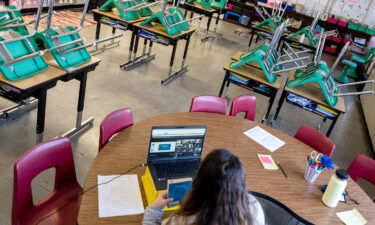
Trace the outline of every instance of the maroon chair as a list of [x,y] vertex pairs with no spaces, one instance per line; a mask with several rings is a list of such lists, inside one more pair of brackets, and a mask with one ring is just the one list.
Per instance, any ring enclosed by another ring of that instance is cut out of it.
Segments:
[[227,100],[224,98],[212,95],[203,95],[199,96],[195,96],[192,100],[192,102],[190,108],[190,112],[205,112],[222,114],[226,114]]
[[298,130],[294,137],[299,140],[303,142],[311,147],[315,150],[319,152],[327,155],[331,158],[333,154],[335,149],[335,144],[327,137],[322,133],[317,130],[306,125],[302,125]]
[[123,109],[117,110],[113,112],[106,116],[106,117],[102,122],[100,126],[99,148],[99,153],[104,146],[104,145],[108,143],[109,139],[115,134],[128,127],[133,125],[133,119],[132,110],[129,108],[125,108]]
[[[14,167],[13,205],[12,210],[12,225],[18,225],[52,224],[57,225],[76,225],[81,198],[80,196],[83,190],[77,181],[71,144],[68,138],[62,138],[42,143],[34,147],[25,153],[15,162]],[[56,168],[54,188],[53,192],[40,202],[34,204],[32,195],[31,182],[39,173],[51,168]],[[60,207],[62,209],[56,212]]]
[[362,178],[370,182],[375,185],[375,160],[368,157],[364,155],[361,154],[357,156],[349,167],[347,171],[352,179],[356,182],[358,182],[360,178]]
[[256,97],[254,96],[246,95],[242,95],[237,97],[232,101],[232,104],[230,114],[232,116],[236,116],[238,113],[245,112],[245,119],[253,121],[255,120],[256,104]]

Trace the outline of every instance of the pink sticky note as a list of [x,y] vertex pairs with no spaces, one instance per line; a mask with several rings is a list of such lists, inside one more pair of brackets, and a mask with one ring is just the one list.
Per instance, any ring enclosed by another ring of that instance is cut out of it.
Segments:
[[259,156],[260,159],[262,163],[268,164],[272,164],[273,163],[269,156]]

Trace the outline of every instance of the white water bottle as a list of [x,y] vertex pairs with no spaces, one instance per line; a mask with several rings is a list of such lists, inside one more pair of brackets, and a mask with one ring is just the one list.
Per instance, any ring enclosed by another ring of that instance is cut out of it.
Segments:
[[322,200],[324,204],[330,207],[336,207],[347,185],[347,180],[349,177],[348,173],[343,169],[337,169],[335,173],[331,178],[327,187],[323,195]]

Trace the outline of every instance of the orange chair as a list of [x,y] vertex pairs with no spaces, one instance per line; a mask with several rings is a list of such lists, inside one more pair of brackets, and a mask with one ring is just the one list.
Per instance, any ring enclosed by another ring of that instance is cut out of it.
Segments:
[[298,130],[294,137],[299,140],[303,142],[311,147],[315,150],[330,157],[332,157],[333,154],[335,149],[335,144],[327,137],[322,133],[317,130],[306,125],[302,125]]
[[[12,210],[12,225],[31,225],[40,224],[69,225],[77,225],[77,218],[81,200],[82,188],[77,181],[71,144],[68,138],[62,138],[42,143],[34,147],[25,153],[15,162],[14,167],[13,205]],[[51,168],[56,168],[54,191],[43,200],[35,204],[33,202],[31,183],[34,178],[42,172]]]
[[99,149],[99,153],[104,146],[104,145],[108,143],[109,139],[115,134],[128,127],[133,125],[133,121],[132,110],[129,108],[125,108],[123,109],[117,110],[107,115],[100,125]]
[[199,96],[195,96],[192,100],[192,102],[190,108],[190,112],[205,112],[222,114],[226,115],[227,100],[224,98],[212,95],[203,95]]
[[236,116],[238,113],[245,112],[245,119],[253,121],[255,120],[256,106],[256,97],[254,96],[246,95],[242,95],[237,97],[232,101],[232,104],[230,114],[232,116]]

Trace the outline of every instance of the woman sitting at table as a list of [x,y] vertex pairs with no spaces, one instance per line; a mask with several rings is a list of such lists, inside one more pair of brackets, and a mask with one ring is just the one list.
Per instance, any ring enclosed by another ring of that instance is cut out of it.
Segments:
[[245,173],[239,158],[227,150],[219,149],[209,153],[203,161],[193,182],[191,190],[185,197],[181,204],[181,208],[162,222],[163,208],[174,199],[167,198],[167,193],[165,192],[158,196],[154,203],[146,209],[142,224],[145,225],[157,225],[161,224],[166,225],[214,225],[218,224],[233,225],[261,225],[265,224],[264,214],[260,204],[252,195],[248,194],[247,188],[245,182]]

